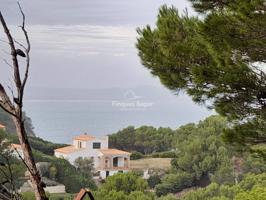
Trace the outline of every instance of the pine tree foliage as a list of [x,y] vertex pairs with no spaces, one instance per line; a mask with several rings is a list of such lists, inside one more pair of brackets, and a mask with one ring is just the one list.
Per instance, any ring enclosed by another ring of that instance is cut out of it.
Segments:
[[266,73],[266,5],[265,0],[190,0],[196,11],[200,13],[202,17],[196,17],[182,16],[175,7],[170,7],[164,6],[160,9],[155,28],[148,26],[142,29],[137,30],[139,35],[137,45],[142,63],[155,76],[159,77],[163,85],[175,92],[182,90],[189,94],[195,102],[202,104],[211,104],[207,107],[214,108],[219,113],[236,123],[233,128],[225,132],[224,138],[229,142],[250,145],[265,143],[266,139]]

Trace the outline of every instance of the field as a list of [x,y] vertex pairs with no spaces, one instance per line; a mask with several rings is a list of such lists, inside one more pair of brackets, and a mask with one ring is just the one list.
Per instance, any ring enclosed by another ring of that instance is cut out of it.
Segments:
[[144,159],[132,160],[130,161],[130,165],[132,169],[152,169],[150,168],[159,169],[169,169],[171,166],[171,158],[142,158]]

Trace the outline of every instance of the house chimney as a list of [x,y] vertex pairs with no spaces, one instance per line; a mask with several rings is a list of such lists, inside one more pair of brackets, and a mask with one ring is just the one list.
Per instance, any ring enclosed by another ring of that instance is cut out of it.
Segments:
[[109,135],[105,136],[105,140],[107,141],[107,148],[109,148],[109,136],[107,136]]

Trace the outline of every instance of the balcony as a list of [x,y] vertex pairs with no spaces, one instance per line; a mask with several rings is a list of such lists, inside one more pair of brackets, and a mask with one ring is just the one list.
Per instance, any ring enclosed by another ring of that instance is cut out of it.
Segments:
[[98,167],[97,170],[106,170],[110,171],[115,170],[127,170],[131,169],[127,166],[121,166],[119,167]]

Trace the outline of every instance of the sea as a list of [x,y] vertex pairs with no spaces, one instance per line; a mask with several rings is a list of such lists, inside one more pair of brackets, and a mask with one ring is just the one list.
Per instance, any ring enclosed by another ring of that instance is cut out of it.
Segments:
[[175,129],[187,123],[196,122],[205,118],[210,115],[215,114],[214,112],[201,105],[197,105],[185,94],[181,92],[177,93],[169,90],[163,87],[143,86],[133,88],[113,88],[95,89],[57,88],[31,88],[27,90],[26,96],[24,104],[24,109],[26,113],[32,120],[34,131],[38,137],[57,143],[71,143],[73,136],[85,133],[96,136],[102,136],[111,134],[129,126],[139,127],[143,125],[158,127],[168,127]]

